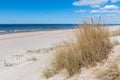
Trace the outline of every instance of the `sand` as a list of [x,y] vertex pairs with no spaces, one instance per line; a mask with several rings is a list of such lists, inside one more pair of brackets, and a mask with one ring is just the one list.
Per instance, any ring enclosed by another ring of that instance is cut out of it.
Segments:
[[[46,67],[49,67],[54,55],[54,50],[53,48],[57,46],[55,45],[62,41],[68,41],[69,39],[73,39],[74,29],[72,30],[65,30],[47,31],[29,32],[20,33],[10,34],[0,35],[0,80],[47,80],[43,77],[42,72]],[[94,69],[83,69],[83,70],[80,75],[76,75],[69,79],[69,80],[86,80],[97,80],[94,75],[93,76],[91,71]],[[48,80],[67,80],[65,75],[63,74],[59,74],[49,79]],[[115,53],[118,53],[118,55],[117,56],[113,56],[114,58],[120,55],[119,53],[118,52],[120,51],[120,47],[119,45],[114,48]],[[116,40],[120,42],[120,36],[115,36],[117,37],[112,37],[111,40]],[[113,28],[110,28],[111,31],[117,29],[117,27],[115,28],[111,27]],[[87,78],[86,77],[88,75],[89,75]],[[85,79],[84,78],[85,76]]]
[[[59,42],[68,40],[73,34],[73,30],[57,30],[55,31],[49,31],[31,32],[26,32],[22,33],[10,34],[0,35],[0,80],[42,80],[41,76],[42,76],[41,72],[50,61],[53,54],[53,51],[48,49],[56,46]],[[33,57],[34,57],[38,60],[35,61],[30,59]],[[44,78],[43,80],[45,80]]]

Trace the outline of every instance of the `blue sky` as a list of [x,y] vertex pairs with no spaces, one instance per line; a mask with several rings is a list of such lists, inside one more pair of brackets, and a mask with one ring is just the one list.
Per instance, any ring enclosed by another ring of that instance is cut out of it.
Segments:
[[91,17],[93,17],[97,19],[100,15],[102,18],[104,23],[111,24],[120,24],[120,0],[0,0],[0,24],[72,24],[81,23],[83,20],[87,20]]

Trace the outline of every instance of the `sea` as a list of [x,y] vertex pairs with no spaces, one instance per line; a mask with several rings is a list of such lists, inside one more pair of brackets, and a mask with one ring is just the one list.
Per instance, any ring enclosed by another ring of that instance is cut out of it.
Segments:
[[56,30],[72,29],[76,27],[74,26],[77,24],[0,24],[0,34],[7,34],[14,33],[27,32],[41,31],[45,31]]
[[[0,35],[5,34],[17,33],[26,32],[42,31],[59,30],[70,29],[72,29],[77,28],[75,27],[79,24],[0,24]],[[115,25],[110,24],[108,25],[113,26],[119,25],[117,23],[116,25],[114,24]]]

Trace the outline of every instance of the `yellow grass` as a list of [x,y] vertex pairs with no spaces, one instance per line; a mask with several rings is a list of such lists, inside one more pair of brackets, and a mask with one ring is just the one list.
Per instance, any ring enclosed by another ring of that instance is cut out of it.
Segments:
[[47,78],[48,79],[50,77],[54,76],[55,73],[53,69],[49,69],[47,68],[43,70],[43,77]]
[[111,32],[111,36],[113,37],[116,36],[120,36],[120,27],[118,30],[114,31]]
[[[66,68],[70,76],[74,74],[75,73],[79,72],[80,70],[80,65],[79,67],[80,59],[79,57],[81,56],[77,53],[77,49],[75,45],[76,44],[67,43],[68,44],[63,43],[64,45],[64,47],[62,47],[56,50],[56,54],[55,58],[53,62],[53,66],[57,69],[55,70],[61,70],[65,68],[65,70]],[[69,44],[69,46],[67,45]]]
[[120,70],[118,66],[120,62],[120,60],[116,59],[116,61],[115,62],[111,62],[107,70],[103,70],[98,73],[97,76],[100,80],[120,80]]
[[81,57],[80,55],[81,59],[80,63],[83,67],[84,66],[88,67],[90,64],[90,66],[95,64],[96,62],[100,62],[104,59],[108,57],[107,56],[111,50],[112,48],[112,44],[110,42],[109,33],[108,29],[103,27],[103,26],[96,25],[92,24],[94,25],[89,25],[85,23],[76,33],[75,35],[76,37],[76,44],[78,48],[79,52],[81,52]]
[[81,26],[83,27],[79,27],[78,30],[75,31],[75,35],[74,37],[75,41],[73,43],[73,41],[66,43],[60,43],[64,46],[62,47],[61,47],[57,49],[56,48],[56,53],[55,58],[53,62],[53,65],[52,66],[58,71],[63,70],[61,69],[66,69],[68,71],[69,75],[70,76],[74,75],[76,73],[80,72],[80,68],[82,67],[86,67],[95,66],[96,64],[96,62],[101,62],[102,60],[107,58],[112,48],[112,44],[110,43],[109,32],[107,28],[105,28],[102,26],[94,24],[90,25],[86,23],[85,23]]

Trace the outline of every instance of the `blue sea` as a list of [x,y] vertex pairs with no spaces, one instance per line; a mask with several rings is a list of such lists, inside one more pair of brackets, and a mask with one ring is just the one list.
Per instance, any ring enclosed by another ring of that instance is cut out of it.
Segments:
[[0,34],[16,33],[25,32],[41,31],[55,30],[71,29],[75,28],[75,24],[0,24]]
[[[75,28],[77,24],[0,24],[0,34],[5,34],[14,33],[27,32],[40,31],[56,30],[72,29],[74,29]],[[111,24],[110,24],[110,26],[116,26]]]

